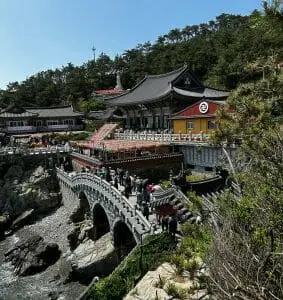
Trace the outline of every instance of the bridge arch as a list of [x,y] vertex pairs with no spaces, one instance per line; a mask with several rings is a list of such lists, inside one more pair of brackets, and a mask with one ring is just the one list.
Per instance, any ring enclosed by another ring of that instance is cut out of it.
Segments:
[[101,204],[97,203],[96,203],[93,208],[92,210],[93,220],[94,236],[94,240],[96,240],[98,239],[105,234],[109,232],[110,232],[110,224],[106,211],[102,206]]
[[131,250],[136,244],[137,243],[133,233],[130,229],[126,224],[125,222],[121,220],[117,220],[114,224],[113,229],[113,241],[114,247],[119,248],[123,247],[127,249],[127,250]]
[[80,191],[78,195],[79,201],[79,207],[81,214],[85,219],[86,215],[88,217],[90,217],[91,213],[91,209],[89,201],[87,196],[85,192],[84,191]]

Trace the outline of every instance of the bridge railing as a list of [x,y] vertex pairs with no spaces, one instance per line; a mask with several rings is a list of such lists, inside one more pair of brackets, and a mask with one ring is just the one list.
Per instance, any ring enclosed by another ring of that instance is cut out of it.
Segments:
[[171,158],[178,157],[182,157],[183,155],[184,154],[177,152],[179,153],[169,153],[151,154],[144,156],[127,158],[123,159],[108,160],[105,164],[107,165],[115,163],[124,163],[136,161],[142,161],[158,159]]
[[118,140],[131,140],[152,141],[163,142],[168,143],[189,142],[207,142],[211,139],[211,135],[202,133],[196,134],[189,133],[187,134],[177,133],[179,134],[167,133],[152,133],[144,132],[140,133],[126,132],[118,132],[114,134],[114,138]]
[[76,158],[81,159],[85,161],[86,159],[89,162],[93,163],[97,165],[101,165],[103,163],[100,160],[90,156],[87,156],[87,155],[76,152],[72,152],[72,156]]
[[[81,184],[85,184],[91,186],[95,185],[95,188],[104,195],[108,197],[106,198],[111,202],[113,206],[118,208],[119,212],[121,211],[125,217],[125,222],[139,234],[149,233],[153,233],[154,229],[150,223],[137,208],[137,206],[131,203],[122,193],[109,183],[100,177],[88,172],[82,173],[77,173],[73,176],[66,172],[58,168],[57,169],[57,173],[58,177],[71,187],[75,187],[76,183]],[[128,222],[131,220],[133,222]],[[140,230],[138,229],[140,226]]]
[[55,147],[51,147],[31,148],[11,147],[4,147],[0,148],[0,154],[1,156],[10,155],[31,155],[46,154],[55,153],[72,152],[72,150],[70,147],[58,146],[53,146]]

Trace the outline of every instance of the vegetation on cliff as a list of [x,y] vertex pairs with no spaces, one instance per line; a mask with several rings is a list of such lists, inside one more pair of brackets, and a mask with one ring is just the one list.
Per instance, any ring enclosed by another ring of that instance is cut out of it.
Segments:
[[[255,83],[244,84],[238,87],[231,95],[228,100],[228,108],[234,114],[227,114],[227,110],[221,111],[221,120],[216,136],[217,141],[230,140],[237,136],[241,136],[241,158],[235,166],[235,179],[241,187],[241,197],[236,197],[232,193],[228,192],[218,199],[216,205],[218,212],[222,218],[221,226],[216,231],[206,260],[210,270],[210,288],[222,299],[283,299],[282,280],[283,268],[282,264],[283,242],[282,238],[283,226],[283,180],[282,176],[283,166],[283,151],[282,129],[279,122],[282,118],[283,106],[283,86],[282,75],[278,71],[278,62],[279,52],[274,51],[271,55],[264,59],[256,60],[254,66],[261,67],[264,71],[262,78]],[[265,28],[266,34],[275,38],[283,34],[283,1],[274,1],[270,4],[265,4],[265,14],[260,20],[259,25]]]
[[176,247],[176,243],[172,237],[167,233],[163,233],[161,234],[153,235],[145,238],[143,242],[143,246],[137,246],[133,251],[115,270],[110,276],[101,280],[91,288],[88,299],[99,300],[106,300],[110,299],[115,300],[121,300],[125,294],[131,290],[140,279],[145,275],[148,270],[152,270],[168,259]]

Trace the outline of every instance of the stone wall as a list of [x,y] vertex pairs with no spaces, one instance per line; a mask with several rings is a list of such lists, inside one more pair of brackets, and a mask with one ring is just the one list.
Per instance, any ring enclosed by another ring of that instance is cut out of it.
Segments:
[[[228,162],[221,147],[205,145],[197,146],[199,145],[180,145],[178,150],[184,154],[184,163],[186,168],[197,168],[202,169],[207,168],[211,168],[222,165],[224,162]],[[232,160],[235,158],[237,148],[225,148]]]

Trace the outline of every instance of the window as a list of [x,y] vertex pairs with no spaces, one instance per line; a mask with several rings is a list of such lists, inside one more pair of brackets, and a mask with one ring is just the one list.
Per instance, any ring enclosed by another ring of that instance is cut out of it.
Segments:
[[193,129],[194,127],[194,122],[190,121],[191,122],[187,122],[187,129]]
[[208,121],[208,129],[216,129],[216,122],[214,121]]
[[10,127],[20,127],[24,126],[24,125],[23,121],[10,121],[9,123]]
[[48,123],[47,124],[48,126],[53,125],[58,125],[58,120],[50,120],[46,122]]
[[67,120],[63,120],[63,124],[66,125],[73,125],[74,124],[72,119],[65,119]]

